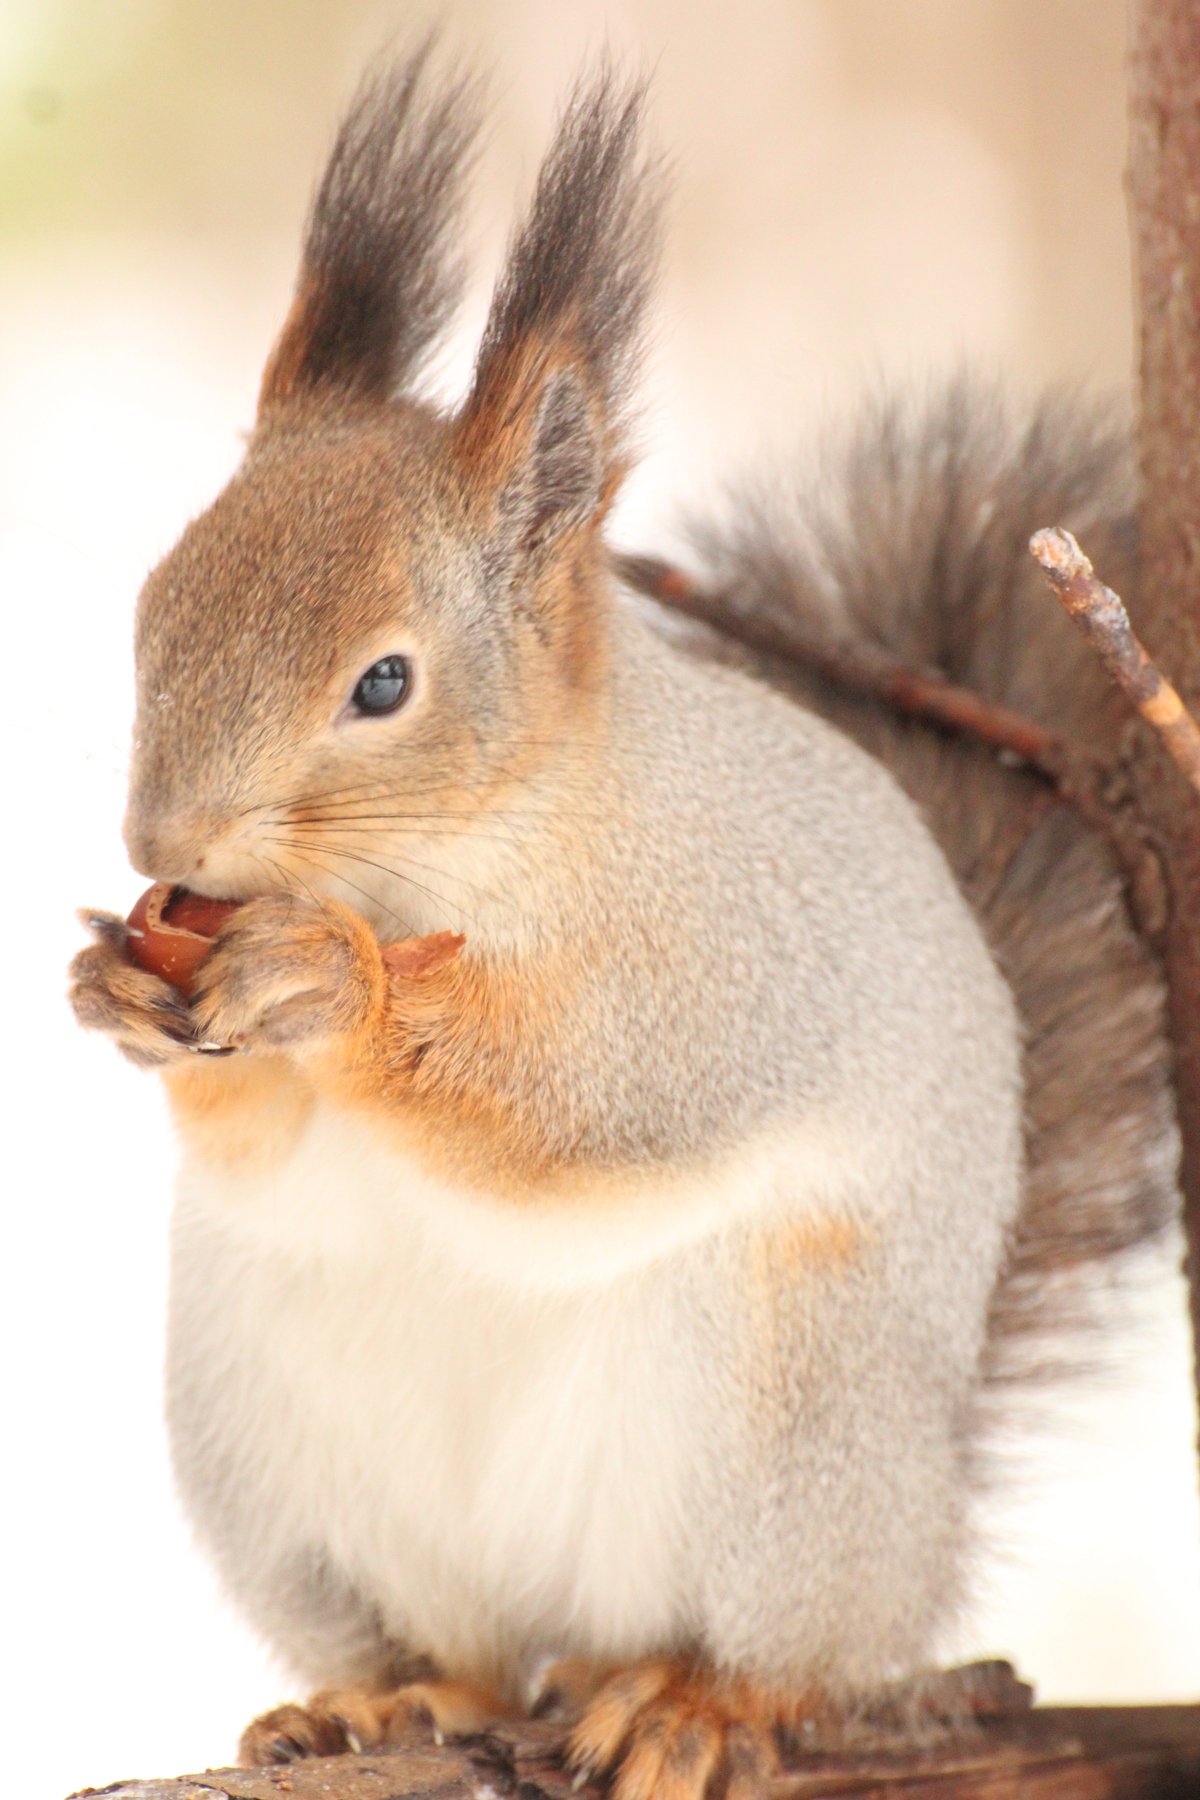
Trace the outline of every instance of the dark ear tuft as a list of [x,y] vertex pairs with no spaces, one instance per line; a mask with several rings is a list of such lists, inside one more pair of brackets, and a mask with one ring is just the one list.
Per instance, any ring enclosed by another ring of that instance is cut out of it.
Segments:
[[306,390],[324,388],[360,396],[386,398],[411,376],[456,304],[463,279],[461,261],[448,242],[460,215],[463,185],[477,132],[477,86],[470,78],[434,86],[426,74],[432,45],[428,40],[404,63],[371,72],[361,84],[337,137],[308,216],[295,301],[263,376],[259,413]]
[[658,167],[640,147],[645,84],[621,82],[608,65],[576,87],[540,173],[530,214],[511,247],[507,265],[494,296],[470,394],[458,423],[458,449],[472,485],[490,487],[504,513],[517,495],[526,507],[526,527],[542,538],[596,509],[611,494],[624,467],[628,400],[642,346],[643,321],[655,271],[662,184]]

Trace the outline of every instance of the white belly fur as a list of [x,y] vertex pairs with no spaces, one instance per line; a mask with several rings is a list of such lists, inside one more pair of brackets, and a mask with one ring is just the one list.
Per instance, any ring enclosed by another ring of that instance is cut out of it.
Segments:
[[[184,1172],[179,1205],[173,1355],[219,1365],[219,1419],[210,1424],[261,1508],[265,1543],[322,1547],[380,1612],[390,1633],[455,1669],[493,1676],[499,1666],[566,1648],[599,1656],[633,1656],[687,1637],[689,1600],[687,1511],[697,1410],[688,1386],[699,1378],[680,1348],[675,1304],[679,1259],[667,1253],[774,1204],[778,1157],[742,1158],[739,1180],[651,1201],[652,1215],[563,1224],[560,1243],[544,1216],[523,1218],[471,1197],[438,1189],[369,1127],[317,1110],[287,1163],[266,1175],[234,1177],[193,1163]],[[793,1144],[787,1159],[793,1214],[802,1154]],[[813,1175],[828,1173],[827,1157],[813,1149]],[[542,1255],[531,1278],[529,1245]]]

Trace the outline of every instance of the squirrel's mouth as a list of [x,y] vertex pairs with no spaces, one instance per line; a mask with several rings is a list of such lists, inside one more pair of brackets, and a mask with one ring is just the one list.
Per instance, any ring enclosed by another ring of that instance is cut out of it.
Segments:
[[292,844],[282,831],[273,831],[259,844],[252,831],[240,834],[236,842],[214,845],[178,885],[199,897],[220,902],[286,897],[309,901],[338,900],[361,915],[384,943],[419,934],[403,905],[392,897],[388,871],[347,853],[306,843]]
[[191,858],[173,857],[167,859],[131,858],[139,872],[148,876],[160,887],[186,893],[200,900],[239,904],[255,898],[304,893],[303,884],[294,878],[284,866],[256,854],[249,844],[226,845],[217,842],[200,849]]
[[444,931],[503,941],[521,933],[528,921],[520,888],[521,840],[504,822],[488,833],[408,830],[405,814],[397,825],[377,808],[366,813],[361,803],[345,815],[330,816],[329,807],[314,816],[264,808],[226,823],[196,819],[194,830],[173,821],[164,827],[147,812],[126,835],[138,871],[157,881],[219,903],[286,897],[310,901],[337,900],[360,915],[384,944]]

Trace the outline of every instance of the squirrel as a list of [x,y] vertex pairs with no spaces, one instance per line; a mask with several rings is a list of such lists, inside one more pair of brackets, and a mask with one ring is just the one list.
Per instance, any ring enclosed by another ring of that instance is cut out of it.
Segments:
[[[459,293],[458,222],[480,111],[472,81],[436,75],[428,48],[367,75],[340,130],[310,210],[294,302],[267,364],[243,466],[145,583],[136,618],[137,711],[125,841],[139,871],[239,905],[223,926],[191,1000],[126,959],[124,922],[101,912],[72,970],[75,1014],[164,1078],[183,1151],[172,1238],[167,1411],[178,1485],[196,1532],[241,1611],[315,1697],[255,1720],[241,1743],[250,1764],[387,1745],[421,1721],[455,1734],[528,1711],[562,1715],[568,1766],[630,1800],[758,1792],[787,1743],[920,1691],[968,1589],[993,1411],[1046,1360],[1047,1333],[1087,1312],[1092,1274],[1159,1231],[1174,1209],[1176,1152],[1159,977],[1132,927],[1109,845],[1034,774],[971,742],[785,665],[744,659],[621,592],[604,523],[632,458],[630,409],[653,279],[663,180],[644,142],[645,87],[602,66],[573,90],[495,291],[466,400],[439,408],[419,388]],[[884,648],[1089,740],[1119,727],[1120,705],[1038,586],[1024,545],[1049,518],[1083,531],[1127,591],[1137,576],[1125,434],[1060,400],[1017,420],[991,392],[961,382],[927,404],[881,402],[828,454],[820,482],[745,491],[696,532],[696,553],[734,611]]]

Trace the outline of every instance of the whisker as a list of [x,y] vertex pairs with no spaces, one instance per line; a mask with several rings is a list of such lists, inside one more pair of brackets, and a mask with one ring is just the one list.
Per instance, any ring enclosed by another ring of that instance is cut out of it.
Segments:
[[[332,789],[300,796],[275,798],[271,803],[274,807],[292,810],[325,805],[363,803],[384,794],[401,794],[419,796],[444,795],[460,803],[465,814],[474,809],[463,803],[473,795],[473,789],[459,781],[406,779],[402,788],[389,785],[380,780],[360,783],[343,789]],[[499,769],[493,772],[502,775],[506,772]]]
[[296,870],[288,870],[276,859],[259,852],[253,852],[254,860],[266,869],[279,883],[285,891],[290,892],[294,880],[300,885],[308,896],[319,909],[324,910],[322,900]]
[[[335,856],[375,868],[384,873],[406,882],[421,891],[440,904],[452,907],[460,912],[473,924],[478,926],[478,920],[462,905],[397,868],[367,857],[351,850],[324,843],[314,846],[319,853]],[[417,863],[412,866],[424,867]],[[400,858],[405,862],[411,859]]]
[[289,889],[294,879],[318,908],[322,908],[323,904],[320,898],[304,879],[297,870],[288,871],[278,859],[255,852],[255,859],[266,867],[279,881],[285,889]]
[[[380,825],[386,825],[424,816],[401,813],[389,814],[351,814],[343,818],[335,814],[287,821],[265,821],[269,825],[281,825],[288,829],[306,829],[310,827],[333,824],[344,830],[373,834]],[[519,837],[468,831],[452,833],[456,839],[467,839],[500,843],[512,846],[520,843]],[[408,825],[401,835],[445,838],[448,834],[444,827],[425,827]]]
[[[319,866],[320,856],[332,856],[377,869],[418,889],[440,904],[452,906],[477,925],[478,921],[459,903],[419,881],[402,870],[347,848],[336,846],[323,841],[305,844],[309,854],[307,860]],[[358,887],[357,891],[374,900],[365,890]],[[288,840],[274,840],[289,848]],[[417,862],[413,864],[417,867],[425,867]],[[350,879],[339,874],[338,879]],[[400,858],[405,862],[411,859]]]
[[[418,868],[426,873],[433,874],[468,888],[472,892],[484,899],[509,908],[522,916],[527,916],[515,901],[509,895],[497,893],[494,889],[473,881],[461,874],[436,864],[432,865],[410,856],[396,851],[399,860],[408,866]],[[517,840],[499,840],[512,843]],[[330,844],[328,848],[336,848]]]
[[[373,906],[380,909],[410,936],[416,935],[415,927],[411,922],[393,909],[385,907],[375,896],[355,882],[349,877],[339,872],[335,877],[350,887]],[[318,857],[311,855],[306,856],[293,845],[284,842],[284,847],[299,853],[302,860],[319,869],[322,865]],[[326,870],[326,873],[334,874],[334,871]],[[277,843],[282,840],[269,840]],[[359,857],[351,860],[364,860]],[[400,879],[407,879],[401,875]],[[414,882],[414,886],[421,885]]]

